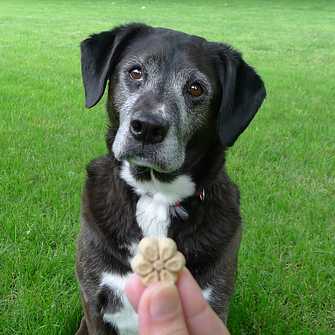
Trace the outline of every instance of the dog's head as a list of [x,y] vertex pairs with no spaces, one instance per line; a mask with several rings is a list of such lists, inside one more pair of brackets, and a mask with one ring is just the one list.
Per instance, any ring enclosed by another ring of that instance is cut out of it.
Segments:
[[133,166],[149,168],[160,173],[170,173],[181,169],[187,160],[190,152],[195,151],[199,157],[207,151],[210,145],[219,141],[223,148],[231,146],[248,125],[261,105],[266,95],[263,83],[252,67],[245,63],[240,54],[225,44],[209,42],[202,38],[167,29],[155,28],[140,24],[130,24],[91,36],[81,43],[81,53],[82,71],[87,107],[92,107],[100,101],[109,80],[108,110],[111,119],[116,121],[118,129],[111,149],[118,160],[126,160]]

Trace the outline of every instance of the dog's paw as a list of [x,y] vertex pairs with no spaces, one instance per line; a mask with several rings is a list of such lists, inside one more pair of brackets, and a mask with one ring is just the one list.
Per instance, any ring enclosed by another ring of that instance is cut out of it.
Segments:
[[159,281],[170,283],[176,283],[178,277],[178,273],[182,270],[185,265],[185,259],[182,253],[178,252],[175,242],[169,238],[162,238],[146,237],[141,240],[138,248],[139,252],[133,259],[131,263],[132,270],[140,276],[142,281],[146,286]]

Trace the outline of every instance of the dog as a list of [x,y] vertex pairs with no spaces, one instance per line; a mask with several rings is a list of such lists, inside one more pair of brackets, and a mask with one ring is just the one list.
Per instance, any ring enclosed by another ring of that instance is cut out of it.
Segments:
[[108,82],[107,110],[109,121],[106,139],[108,154],[94,160],[87,165],[87,178],[82,197],[81,226],[77,244],[76,272],[79,283],[84,314],[77,334],[137,334],[137,318],[124,293],[125,282],[131,273],[130,263],[139,242],[144,236],[171,237],[186,259],[186,265],[200,286],[207,301],[223,322],[227,321],[229,301],[233,291],[237,268],[237,259],[241,236],[241,222],[238,187],[229,179],[225,169],[225,153],[249,124],[259,109],[266,95],[264,83],[255,70],[244,61],[240,53],[226,44],[207,41],[203,38],[168,29],[153,27],[138,23],[132,23],[92,35],[81,43],[81,64],[86,103],[86,107],[91,108],[101,100]]

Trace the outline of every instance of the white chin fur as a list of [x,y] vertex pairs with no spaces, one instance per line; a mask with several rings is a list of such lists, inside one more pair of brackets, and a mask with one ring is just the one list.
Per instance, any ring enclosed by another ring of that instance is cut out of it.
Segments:
[[152,179],[149,181],[139,181],[134,178],[130,171],[129,163],[126,161],[124,161],[122,166],[120,175],[122,179],[126,181],[128,185],[132,186],[135,192],[139,195],[149,194],[153,196],[157,196],[171,205],[175,204],[176,202],[193,195],[195,191],[195,185],[190,176],[186,175],[182,175],[178,176],[171,182],[162,182],[156,179],[152,173],[151,174]]

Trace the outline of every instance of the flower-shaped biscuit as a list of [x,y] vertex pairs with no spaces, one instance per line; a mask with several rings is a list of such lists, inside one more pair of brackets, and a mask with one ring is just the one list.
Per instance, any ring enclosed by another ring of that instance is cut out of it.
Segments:
[[177,249],[175,242],[169,238],[162,238],[144,237],[138,245],[139,253],[132,259],[131,266],[134,272],[138,274],[141,278],[143,283],[147,286],[152,283],[160,281],[175,283],[179,273],[185,264],[185,258]]

